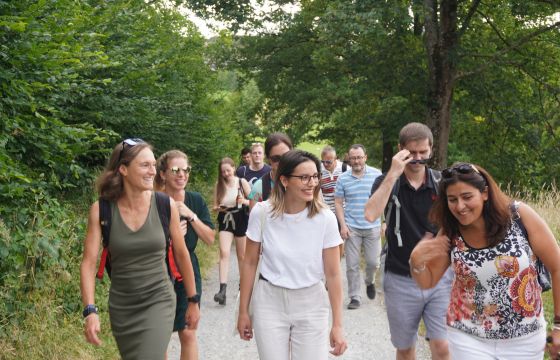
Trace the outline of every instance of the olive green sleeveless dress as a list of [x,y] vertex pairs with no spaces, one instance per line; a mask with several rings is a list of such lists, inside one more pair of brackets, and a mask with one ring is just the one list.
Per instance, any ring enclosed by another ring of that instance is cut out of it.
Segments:
[[120,354],[124,360],[135,360],[144,359],[148,360],[163,359],[172,333],[176,299],[173,287],[167,271],[165,260],[166,243],[161,223],[159,218],[154,194],[152,194],[151,203],[147,220],[138,231],[133,231],[123,222],[117,205],[112,203],[112,221],[109,248],[112,266],[109,299],[109,312],[112,331],[117,343]]

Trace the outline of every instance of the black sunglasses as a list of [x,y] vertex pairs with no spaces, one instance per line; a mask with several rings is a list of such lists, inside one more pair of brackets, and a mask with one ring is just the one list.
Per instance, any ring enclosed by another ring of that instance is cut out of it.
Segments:
[[[125,152],[125,150],[133,147],[139,144],[145,143],[143,139],[137,138],[129,138],[124,140],[123,140],[121,144],[122,146],[121,151],[120,151],[117,163],[120,163],[121,160],[124,152]],[[126,148],[125,145],[129,145]]]
[[274,155],[269,157],[270,162],[276,163],[280,161],[282,156],[283,155]]
[[411,164],[427,164],[430,160],[430,158],[426,159],[422,159],[412,160],[408,163]]
[[442,170],[442,177],[445,178],[451,178],[456,173],[461,174],[465,174],[476,173],[480,175],[479,171],[474,165],[465,163],[462,163]]
[[330,160],[321,160],[321,163],[328,165],[332,164],[334,161]]

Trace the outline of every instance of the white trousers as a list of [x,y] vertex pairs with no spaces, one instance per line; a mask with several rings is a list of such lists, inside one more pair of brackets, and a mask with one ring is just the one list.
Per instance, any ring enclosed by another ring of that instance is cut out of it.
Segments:
[[252,297],[253,309],[253,317],[252,322],[260,360],[328,360],[329,313],[330,305],[325,287],[322,282],[307,288],[293,290],[275,286],[264,280],[259,280]]
[[470,335],[456,329],[448,327],[448,334],[449,348],[452,360],[542,360],[544,355],[546,336],[546,331],[544,328],[532,334],[525,336],[511,339],[501,340],[489,340]]

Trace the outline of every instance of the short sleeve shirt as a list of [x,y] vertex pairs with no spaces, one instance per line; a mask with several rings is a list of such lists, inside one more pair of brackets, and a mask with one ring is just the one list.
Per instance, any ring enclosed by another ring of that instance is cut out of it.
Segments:
[[252,209],[246,234],[249,239],[256,242],[262,242],[263,251],[260,270],[262,274],[268,281],[276,286],[292,289],[300,289],[314,285],[321,281],[324,277],[323,250],[328,248],[335,247],[342,243],[338,229],[335,215],[327,208],[321,209],[319,213],[309,219],[307,208],[296,214],[284,214],[272,218],[270,201],[265,201],[259,203]]
[[[197,215],[198,219],[211,228],[214,229],[214,225],[211,219],[209,211],[207,206],[205,202],[200,193],[194,192],[186,191],[185,196],[185,204]],[[188,226],[186,235],[185,236],[186,245],[189,251],[190,252],[194,252],[198,241],[198,235],[191,226]]]
[[[401,205],[400,212],[400,228],[403,244],[402,248],[398,246],[397,238],[394,232],[396,217],[395,205],[393,207],[390,216],[386,221],[387,225],[386,236],[388,248],[388,252],[386,260],[386,269],[394,273],[405,276],[410,276],[410,270],[408,262],[413,249],[422,237],[428,232],[436,234],[438,229],[428,221],[428,215],[431,208],[437,197],[434,183],[427,170],[426,172],[426,181],[417,189],[412,187],[404,174],[399,178],[399,189],[397,197]],[[385,173],[376,179],[371,189],[371,194],[375,193],[384,179]]]
[[[262,179],[260,179],[256,181],[252,187],[251,191],[247,198],[256,202],[260,202],[263,201]],[[271,182],[271,190],[274,186],[274,183],[272,179],[271,178],[270,184]]]
[[347,225],[354,228],[361,229],[369,229],[380,226],[380,219],[376,219],[372,224],[365,219],[365,206],[369,198],[371,189],[374,182],[381,174],[379,170],[370,166],[366,166],[364,175],[360,178],[353,175],[351,170],[346,171],[339,176],[336,185],[335,198],[343,198],[345,203],[344,218]]
[[334,214],[335,212],[335,204],[334,200],[335,194],[336,184],[339,176],[343,173],[341,163],[338,163],[332,173],[328,170],[323,167],[321,171],[321,179],[320,183],[322,195],[325,202],[329,207]]
[[253,170],[248,166],[243,166],[239,167],[236,171],[236,176],[240,178],[244,178],[252,188],[256,182],[263,176],[271,170],[270,166],[265,163],[262,169],[258,170]]

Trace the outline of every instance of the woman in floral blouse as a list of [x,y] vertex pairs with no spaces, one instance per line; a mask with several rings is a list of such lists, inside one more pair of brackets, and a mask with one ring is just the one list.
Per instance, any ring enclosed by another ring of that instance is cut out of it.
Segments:
[[538,257],[551,272],[554,302],[554,325],[551,336],[552,342],[547,346],[552,358],[556,360],[560,349],[560,250],[550,229],[540,216],[526,204],[514,202],[503,193],[489,174],[479,166],[466,163],[459,163],[443,171],[439,190],[440,197],[435,203],[430,215],[431,220],[441,228],[436,238],[428,236],[419,243],[411,254],[410,262],[412,275],[422,288],[432,288],[451,264],[455,274],[447,316],[448,336],[451,355],[454,360],[471,359],[542,359],[545,351],[546,325],[544,318],[540,286],[537,278],[536,261]]

